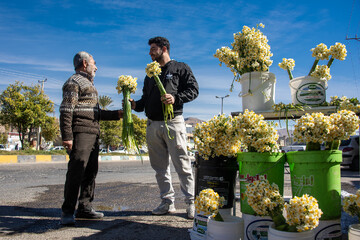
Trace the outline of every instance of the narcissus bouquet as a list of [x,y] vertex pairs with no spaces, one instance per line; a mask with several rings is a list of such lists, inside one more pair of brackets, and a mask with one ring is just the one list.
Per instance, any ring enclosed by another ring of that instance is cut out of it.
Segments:
[[[315,59],[313,64],[308,75],[317,78],[326,80],[330,80],[331,78],[330,72],[330,68],[332,64],[335,59],[344,60],[347,55],[347,51],[345,45],[338,42],[332,46],[328,49],[326,45],[322,43],[311,49],[312,55]],[[281,69],[287,70],[290,80],[294,79],[291,71],[295,68],[295,60],[291,58],[283,58],[282,62],[278,64]],[[320,60],[328,60],[327,65],[318,65]]]
[[234,42],[231,44],[232,48],[227,47],[223,47],[216,50],[214,57],[218,58],[220,62],[220,67],[223,63],[234,73],[234,79],[230,91],[232,91],[234,81],[240,81],[240,76],[245,73],[256,71],[268,71],[269,67],[271,66],[273,61],[270,59],[273,55],[270,50],[267,37],[260,31],[259,27],[264,28],[265,26],[261,23],[255,28],[251,28],[247,26],[243,26],[242,31],[234,34]]
[[346,96],[342,96],[340,99],[338,96],[332,96],[334,97],[329,97],[331,98],[330,105],[332,106],[336,106],[340,109],[338,110],[349,110],[359,114],[360,111],[360,101],[356,98],[347,98]]
[[247,185],[246,195],[248,199],[248,203],[259,216],[270,216],[275,224],[275,228],[281,231],[298,232],[307,231],[316,228],[318,225],[322,212],[319,208],[317,200],[311,196],[305,194],[301,197],[294,197],[289,203],[285,203],[283,197],[280,195],[278,186],[274,183],[270,184],[268,180],[263,175],[259,179]]
[[131,110],[130,95],[131,93],[135,93],[137,86],[137,81],[136,83],[137,78],[133,78],[132,76],[126,75],[121,75],[118,79],[117,86],[116,88],[119,94],[122,93],[123,95],[123,108],[124,112],[123,117],[123,121],[122,140],[124,145],[128,151],[137,151],[139,154],[140,152],[134,136],[134,129],[132,115]]
[[347,213],[352,216],[358,216],[356,217],[360,218],[360,190],[357,190],[356,194],[350,194],[349,196],[345,196],[343,202],[343,210]]
[[320,150],[320,145],[325,142],[326,144],[326,150],[334,150],[338,149],[341,140],[347,139],[352,135],[354,135],[360,123],[359,117],[352,111],[342,110],[334,113],[329,116],[325,116],[323,113],[319,112],[311,114],[307,113],[297,120],[294,129],[294,137],[295,141],[302,142],[306,142],[306,151],[316,150]]
[[220,208],[224,205],[224,201],[225,201],[224,197],[220,197],[219,194],[212,189],[208,188],[201,191],[195,200],[195,208],[197,213],[199,214],[201,213],[207,216],[211,216],[214,217],[214,220],[219,221],[224,221],[219,212],[219,208]]
[[244,113],[237,115],[239,116],[234,117],[241,141],[246,148],[250,152],[279,152],[280,150],[279,146],[277,142],[279,136],[275,127],[274,123],[265,121],[263,116],[260,113],[259,115],[253,112],[246,109]]
[[[147,75],[149,78],[154,77],[156,84],[157,85],[160,92],[161,97],[162,96],[167,93],[162,83],[159,78],[160,73],[161,75],[161,70],[160,65],[158,62],[154,61],[151,63],[147,64],[147,66],[145,70]],[[165,124],[168,131],[168,135],[170,139],[174,138],[170,136],[170,132],[167,124],[167,120],[173,118],[174,118],[173,107],[173,105],[171,104],[166,104],[162,103],[164,119]]]
[[214,117],[208,121],[197,124],[194,131],[194,141],[199,154],[204,160],[208,160],[210,157],[223,156],[231,157],[235,157],[237,153],[241,148],[241,142],[240,138],[238,134],[238,130],[235,119],[231,116],[220,115]]

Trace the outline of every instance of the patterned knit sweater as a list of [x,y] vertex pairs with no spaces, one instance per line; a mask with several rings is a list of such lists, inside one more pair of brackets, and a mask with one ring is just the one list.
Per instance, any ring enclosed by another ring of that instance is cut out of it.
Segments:
[[68,79],[63,86],[63,100],[60,106],[60,127],[63,141],[73,140],[73,133],[81,132],[84,133],[90,133],[99,135],[100,129],[99,120],[119,120],[118,111],[112,111],[100,110],[98,102],[98,93],[93,83],[93,79],[85,72],[77,72]]

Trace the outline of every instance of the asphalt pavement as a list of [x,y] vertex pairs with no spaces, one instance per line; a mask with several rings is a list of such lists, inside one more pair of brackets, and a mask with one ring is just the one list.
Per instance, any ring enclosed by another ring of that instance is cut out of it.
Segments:
[[[141,172],[148,172],[149,176],[145,175],[145,182],[137,181],[110,181],[106,179],[101,180],[100,176],[105,174],[99,171],[99,182],[97,185],[94,206],[97,210],[104,212],[105,216],[103,220],[89,220],[79,219],[74,227],[64,227],[59,224],[63,189],[63,179],[59,179],[60,185],[49,178],[49,185],[38,185],[38,193],[33,195],[31,199],[24,198],[20,190],[13,191],[6,189],[8,196],[18,196],[18,199],[6,202],[0,198],[0,239],[34,239],[38,240],[45,239],[127,239],[131,240],[162,239],[191,239],[188,230],[192,227],[193,221],[186,218],[186,205],[180,200],[182,196],[177,178],[174,178],[174,185],[178,200],[176,204],[177,212],[171,215],[157,216],[152,215],[151,211],[158,203],[158,194],[157,185],[154,178],[150,181],[151,172],[147,162],[143,168],[138,169],[136,174],[137,178]],[[342,168],[342,190],[349,193],[355,193],[359,187],[360,179],[358,172],[352,172]],[[358,221],[343,212],[341,221],[343,230],[343,239],[347,239],[347,226]],[[11,178],[11,173],[7,175],[0,176],[0,183],[16,185],[20,181],[26,181],[27,176],[23,179]],[[285,196],[291,195],[289,174],[285,171]],[[235,216],[241,216],[240,204],[237,200],[235,210]],[[122,170],[129,179],[132,173],[127,170]],[[62,176],[66,169],[65,164],[60,170]],[[102,171],[109,171],[115,168],[110,166]],[[239,194],[239,184],[237,180],[236,194]],[[17,171],[14,165],[10,165],[12,170]],[[55,174],[51,169],[48,174]],[[22,190],[26,192],[26,185]],[[6,165],[2,165],[4,170]]]

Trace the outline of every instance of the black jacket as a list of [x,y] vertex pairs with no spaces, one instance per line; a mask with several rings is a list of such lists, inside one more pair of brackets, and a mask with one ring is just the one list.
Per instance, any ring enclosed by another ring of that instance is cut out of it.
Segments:
[[[159,77],[164,86],[166,92],[174,96],[176,102],[173,104],[174,116],[182,115],[183,111],[183,104],[192,101],[198,96],[199,92],[198,84],[190,68],[187,64],[173,60],[171,60],[161,68],[162,71]],[[154,79],[147,76],[144,81],[143,94],[140,100],[136,101],[136,106],[135,111],[140,112],[145,110],[145,113],[148,118],[152,120],[159,121],[164,120],[160,92]]]

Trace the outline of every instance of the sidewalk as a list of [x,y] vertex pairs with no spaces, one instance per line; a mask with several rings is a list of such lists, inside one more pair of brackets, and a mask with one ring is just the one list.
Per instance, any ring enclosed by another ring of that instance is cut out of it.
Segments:
[[[67,155],[0,155],[0,164],[19,163],[35,163],[56,162],[64,162],[69,161],[69,156]],[[115,156],[109,155],[99,155],[99,161],[111,161],[132,160],[141,160],[140,156],[134,155],[119,155]],[[149,156],[142,156],[143,161],[144,160],[149,160]]]

